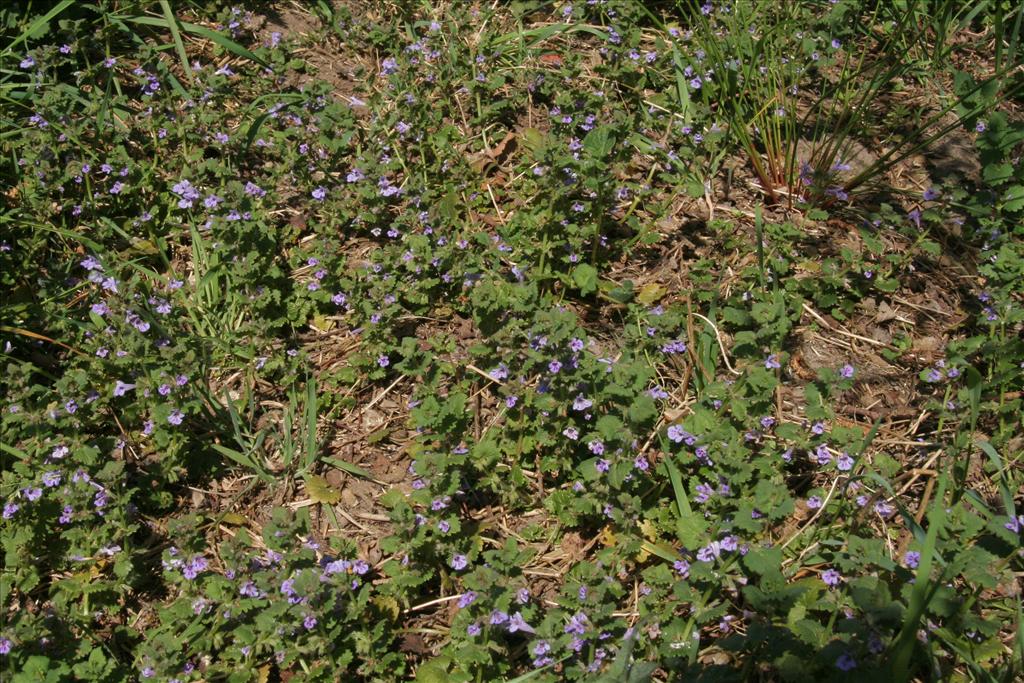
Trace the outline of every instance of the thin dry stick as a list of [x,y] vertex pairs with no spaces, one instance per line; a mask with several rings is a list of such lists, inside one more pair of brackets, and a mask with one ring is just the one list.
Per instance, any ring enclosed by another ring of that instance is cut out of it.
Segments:
[[721,334],[713,322],[706,317],[698,313],[693,313],[694,316],[699,318],[706,322],[714,331],[721,351],[723,360],[728,370],[733,374],[738,376],[742,374],[742,373],[734,369],[730,363],[728,357]]
[[936,479],[933,477],[929,478],[917,512],[914,518],[917,523],[920,524],[927,509],[928,503],[933,491],[934,485]]
[[827,321],[805,303],[802,308],[819,322],[831,331],[847,337],[880,347],[887,348],[893,348],[892,346],[883,342],[852,333],[836,327],[832,327]]
[[504,382],[493,377],[489,374],[471,364],[468,364],[464,366],[470,370],[479,374],[492,382],[499,384],[504,384]]
[[400,376],[380,394],[364,407],[361,412],[365,413],[378,403],[400,382],[406,377]]
[[423,610],[435,605],[455,600],[461,597],[459,594],[446,597],[438,598],[409,608],[403,611],[403,614],[407,614],[413,612]]
[[828,503],[833,495],[836,488],[839,482],[839,478],[836,478],[833,483],[825,499],[815,513],[804,526],[798,529],[782,546],[783,550],[805,530],[812,525],[827,507]]

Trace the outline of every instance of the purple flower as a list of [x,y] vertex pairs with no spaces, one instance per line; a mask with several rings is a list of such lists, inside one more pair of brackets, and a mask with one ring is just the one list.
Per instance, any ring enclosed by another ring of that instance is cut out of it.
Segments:
[[303,625],[306,630],[311,630],[315,627],[317,623],[317,619],[312,615],[308,615],[304,618]]
[[346,175],[346,181],[349,183],[354,183],[364,179],[366,174],[358,168],[354,168]]
[[593,401],[580,394],[574,400],[573,405],[573,409],[577,411],[583,411],[593,406]]
[[42,479],[44,486],[52,488],[60,484],[61,480],[61,472],[54,470],[56,471],[49,471],[43,474]]
[[509,615],[503,611],[497,610],[493,610],[489,618],[489,623],[492,625],[500,625],[505,623],[509,621]]
[[245,193],[250,196],[261,198],[266,195],[266,191],[257,185],[251,182],[247,182],[245,186]]
[[311,194],[313,198],[319,201],[322,201],[326,198],[327,192],[326,188],[319,186],[313,190]]
[[[569,623],[564,628],[564,632],[579,635],[583,635],[586,629],[586,625],[588,620],[585,614],[578,613],[570,617]],[[581,599],[585,599],[585,587],[581,587],[580,590],[583,596]]]
[[11,519],[18,511],[20,509],[19,505],[13,502],[7,502],[4,507],[2,515],[3,519]]
[[918,567],[920,560],[920,553],[916,551],[909,551],[904,555],[903,562],[906,567],[911,569],[915,569]]
[[697,551],[697,559],[702,562],[708,563],[713,561],[713,559],[720,556],[722,548],[721,544],[717,541],[713,541],[706,546]]
[[548,653],[551,649],[550,644],[545,640],[539,640],[533,645],[532,652],[535,656],[539,657]]
[[458,608],[465,608],[472,604],[477,598],[477,593],[471,590],[472,591],[468,591],[460,596],[457,602]]
[[603,459],[599,459],[595,465],[596,470],[603,473],[608,471],[610,468],[610,461]]
[[579,429],[570,426],[563,430],[563,435],[572,440],[577,440],[579,436]]
[[806,504],[809,509],[817,509],[821,507],[823,503],[822,499],[818,496],[812,496],[807,499]]
[[690,564],[685,560],[678,560],[673,563],[674,569],[681,577],[685,579],[689,577]]
[[377,361],[378,365],[382,368],[386,368],[390,365],[390,361],[387,355],[382,354],[382,355],[378,357]]
[[681,425],[671,425],[667,431],[667,435],[670,440],[676,443],[682,442],[686,432]]
[[458,571],[465,569],[468,564],[468,560],[466,556],[461,554],[457,554],[453,556],[450,562],[450,566],[454,569]]
[[173,409],[170,413],[167,418],[167,422],[173,425],[178,425],[182,424],[183,419],[185,415],[178,409]]
[[34,58],[30,56],[27,56],[20,62],[19,66],[23,69],[29,69],[36,65],[36,62]]
[[764,367],[767,369],[777,369],[782,368],[778,360],[777,354],[771,354],[764,362]]
[[557,360],[552,360],[548,366],[549,371],[553,374],[557,373],[561,370],[562,366],[561,362]]
[[677,354],[686,352],[687,348],[685,342],[678,340],[674,340],[662,346],[662,352],[666,354]]
[[841,377],[848,379],[852,378],[854,376],[855,370],[853,366],[849,364],[845,364],[845,365],[841,367],[839,373]]
[[848,653],[844,653],[836,659],[835,666],[842,671],[847,672],[857,667],[857,663],[853,656]]
[[187,562],[182,569],[182,574],[185,579],[192,580],[196,578],[198,574],[207,569],[208,563],[206,559],[202,556],[196,556]]
[[535,631],[525,620],[520,612],[517,612],[511,616],[507,628],[509,633],[513,633],[520,631],[527,633],[535,633]]
[[481,632],[481,626],[477,623],[474,622],[467,627],[467,635],[473,637],[479,635]]
[[825,570],[821,575],[821,579],[827,586],[834,587],[838,585],[842,578],[838,571],[832,568]]
[[849,454],[844,452],[837,459],[837,468],[841,471],[848,472],[853,468],[854,462],[853,458]]
[[593,439],[588,443],[588,447],[590,451],[596,455],[600,455],[604,453],[605,447],[602,441],[598,439]]
[[928,188],[923,192],[923,197],[925,201],[932,201],[938,198],[941,194],[937,189],[933,188]]

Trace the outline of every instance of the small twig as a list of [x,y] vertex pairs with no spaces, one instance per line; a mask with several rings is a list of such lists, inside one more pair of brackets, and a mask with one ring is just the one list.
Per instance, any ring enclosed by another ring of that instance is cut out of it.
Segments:
[[804,531],[814,523],[827,507],[828,503],[833,495],[840,479],[837,477],[834,481],[825,499],[813,516],[809,519],[807,523],[796,531],[781,547],[784,549]]
[[827,321],[805,303],[803,303],[803,309],[819,322],[832,332],[854,339],[880,347],[893,349],[893,347],[889,344],[873,339],[861,336],[830,325]]
[[742,374],[742,373],[734,369],[730,363],[727,354],[721,334],[718,329],[712,321],[706,317],[698,313],[693,313],[692,315],[701,319],[707,323],[714,331],[721,351],[723,360],[728,370],[733,374],[738,376]]
[[362,409],[361,413],[365,413],[378,403],[399,383],[405,378],[404,375],[399,377],[393,382],[389,386]]
[[412,612],[419,611],[426,609],[435,605],[459,599],[462,596],[457,594],[451,596],[439,598],[411,607],[403,611],[403,614],[407,614]]
[[471,364],[467,364],[463,366],[470,370],[479,374],[492,382],[499,384],[504,384],[504,382],[493,377],[489,374]]

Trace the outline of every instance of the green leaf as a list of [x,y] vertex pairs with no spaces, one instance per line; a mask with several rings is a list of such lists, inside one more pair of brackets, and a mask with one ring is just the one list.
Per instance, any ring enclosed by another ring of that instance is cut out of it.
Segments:
[[648,283],[642,287],[636,297],[639,302],[646,306],[650,306],[664,297],[668,292],[667,288],[657,283]]
[[314,502],[331,505],[337,504],[341,499],[341,492],[330,486],[324,477],[313,475],[306,475],[305,480],[307,493]]
[[983,179],[988,183],[992,185],[999,185],[1013,177],[1013,166],[1007,163],[990,165],[986,166],[983,170]]
[[640,425],[646,424],[658,414],[657,406],[654,400],[646,394],[642,394],[633,401],[629,408],[628,413],[629,419],[633,424]]
[[602,159],[606,157],[614,147],[615,141],[612,132],[612,127],[608,125],[603,125],[595,128],[588,133],[584,138],[582,142],[584,148],[589,155],[597,159]]
[[1024,185],[1013,185],[1004,192],[1002,199],[1003,205],[1002,207],[1004,211],[1014,213],[1024,209]]
[[583,295],[588,295],[596,291],[598,280],[598,273],[595,267],[588,264],[580,264],[573,270],[572,275],[573,282],[577,285]]

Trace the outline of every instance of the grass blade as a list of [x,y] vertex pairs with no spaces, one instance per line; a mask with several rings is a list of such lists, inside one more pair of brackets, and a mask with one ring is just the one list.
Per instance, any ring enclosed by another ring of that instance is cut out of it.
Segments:
[[173,41],[184,71],[189,81],[194,83],[194,78],[185,49],[179,29],[177,17],[174,14],[167,0],[160,0],[160,5],[172,36]]
[[929,524],[917,571],[908,609],[903,626],[891,649],[889,659],[889,680],[899,681],[910,680],[910,668],[911,660],[917,641],[917,630],[934,590],[940,585],[939,581],[932,582],[930,576],[935,556],[935,548],[940,529],[944,526],[946,517],[945,496],[947,485],[947,475],[944,471],[939,477],[938,490],[929,513]]
[[70,6],[74,4],[74,0],[63,0],[48,12],[35,20],[31,25],[16,38],[4,49],[2,54],[5,55],[12,53],[19,43],[24,43],[31,36]]

